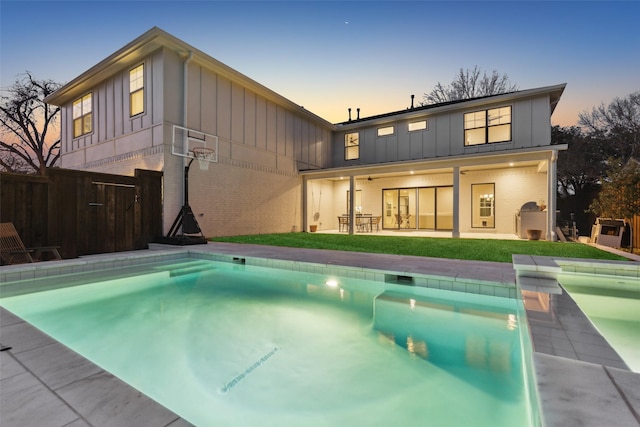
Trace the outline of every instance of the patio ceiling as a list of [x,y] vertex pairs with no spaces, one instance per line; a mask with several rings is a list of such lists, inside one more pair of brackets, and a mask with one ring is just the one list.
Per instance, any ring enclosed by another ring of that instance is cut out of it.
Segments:
[[384,163],[372,165],[357,165],[350,167],[335,168],[310,171],[301,171],[300,174],[310,179],[319,179],[338,180],[345,179],[351,176],[377,178],[412,175],[422,175],[448,173],[452,173],[454,167],[459,167],[462,174],[468,171],[475,171],[510,168],[537,167],[539,172],[546,172],[549,160],[554,151],[566,149],[566,145],[557,145],[550,147],[513,151],[505,153],[477,153],[473,156],[468,155],[443,158]]

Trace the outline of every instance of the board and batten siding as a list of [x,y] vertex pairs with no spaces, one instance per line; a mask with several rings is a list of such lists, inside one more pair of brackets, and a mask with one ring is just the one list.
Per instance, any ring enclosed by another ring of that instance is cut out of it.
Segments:
[[[212,70],[197,63],[190,63],[188,67],[188,102],[187,127],[218,136],[219,140],[219,155],[240,161],[264,163],[264,166],[277,168],[284,167],[292,171],[296,163],[316,168],[329,166],[330,156],[331,129],[319,122],[315,122],[286,107],[282,106]],[[177,112],[182,110],[181,104],[170,106],[169,99],[165,99],[165,109],[175,110],[167,113],[166,118],[177,117]],[[182,66],[182,59],[176,56],[170,68]],[[178,91],[175,84],[171,87],[165,82],[166,91]],[[182,99],[178,94],[167,98]]]
[[[404,117],[397,120],[381,120],[363,121],[358,124],[345,124],[346,130],[335,132],[333,139],[333,160],[334,166],[364,165],[400,161],[436,158],[491,152],[498,152],[532,147],[547,146],[551,144],[550,129],[550,107],[548,94],[498,103],[489,103],[485,105],[443,113],[417,115],[409,119]],[[512,141],[506,142],[464,147],[464,113],[500,107],[512,105]],[[360,159],[347,161],[344,158],[344,138],[346,133],[359,132],[360,150]],[[408,123],[427,119],[427,129],[409,132]],[[376,132],[380,127],[394,126],[393,134],[379,137]]]
[[[76,138],[73,137],[73,99],[62,107],[61,124],[61,137],[64,142],[61,148],[62,167],[80,166],[107,159],[124,154],[163,144],[162,133],[153,131],[154,126],[162,123],[162,85],[157,83],[162,81],[163,69],[163,52],[159,50],[113,75],[85,92],[81,96],[90,92],[92,96],[92,132]],[[129,69],[144,63],[145,77],[145,105],[144,112],[133,117],[129,116]]]

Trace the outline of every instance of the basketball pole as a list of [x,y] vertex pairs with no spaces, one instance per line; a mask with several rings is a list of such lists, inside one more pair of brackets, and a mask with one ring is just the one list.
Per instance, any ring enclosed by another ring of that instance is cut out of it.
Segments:
[[[184,203],[181,209],[173,223],[166,238],[170,239],[173,243],[182,245],[189,244],[207,244],[206,240],[204,236],[189,204],[188,195],[189,181],[188,179],[190,167],[196,157],[190,159],[189,163],[184,169]],[[180,235],[178,235],[178,229],[182,229]],[[193,234],[198,234],[201,236],[189,236]]]

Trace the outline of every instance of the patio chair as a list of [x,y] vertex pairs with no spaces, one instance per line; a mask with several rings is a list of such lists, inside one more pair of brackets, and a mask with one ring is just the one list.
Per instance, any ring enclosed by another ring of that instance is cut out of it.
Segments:
[[0,257],[4,265],[7,264],[32,263],[36,261],[40,261],[42,253],[51,253],[54,258],[58,260],[62,259],[58,251],[59,246],[54,246],[30,248],[26,248],[12,223],[0,223]]
[[371,217],[367,216],[357,215],[356,218],[356,230],[361,232],[365,232],[369,230],[370,230],[370,223]]
[[348,231],[349,227],[349,217],[345,216],[338,216],[339,226],[339,231]]
[[381,216],[375,216],[377,217],[373,217],[371,218],[370,227],[372,232],[375,227],[376,232],[379,231],[379,225],[381,220]]

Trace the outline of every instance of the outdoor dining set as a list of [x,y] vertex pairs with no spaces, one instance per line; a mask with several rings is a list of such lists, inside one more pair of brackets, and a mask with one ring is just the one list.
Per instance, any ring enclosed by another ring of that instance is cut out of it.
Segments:
[[[372,232],[375,228],[375,231],[379,231],[380,226],[381,216],[374,216],[370,214],[356,214],[355,217],[355,231],[360,232]],[[346,214],[342,214],[344,215],[338,216],[339,227],[339,231],[349,231],[350,216]]]

